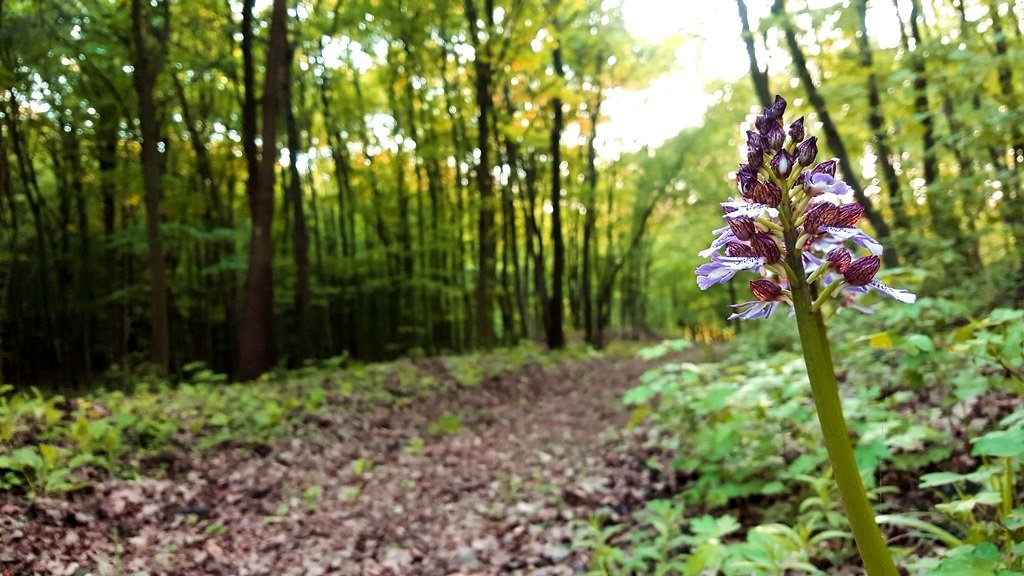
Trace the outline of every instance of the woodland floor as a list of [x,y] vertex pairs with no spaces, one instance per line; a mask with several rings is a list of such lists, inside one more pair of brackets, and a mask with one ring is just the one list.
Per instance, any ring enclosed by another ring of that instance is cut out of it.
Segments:
[[[637,439],[622,431],[630,415],[620,397],[651,364],[636,360],[597,359],[567,362],[549,369],[531,365],[468,388],[451,385],[431,399],[361,414],[339,408],[332,416],[311,416],[301,434],[268,447],[228,447],[207,456],[169,453],[162,479],[102,480],[91,489],[60,498],[0,498],[0,574],[329,574],[408,575],[572,574],[582,572],[587,560],[571,546],[573,532],[597,509],[608,506],[623,514],[660,489],[643,464],[646,456]],[[462,422],[457,432],[432,436],[427,429],[444,413],[457,414]]]

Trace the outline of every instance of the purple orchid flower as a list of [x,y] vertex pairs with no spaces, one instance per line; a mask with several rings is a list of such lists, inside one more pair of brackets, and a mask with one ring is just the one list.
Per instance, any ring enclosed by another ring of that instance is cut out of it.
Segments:
[[[816,137],[806,135],[802,118],[790,124],[788,146],[782,117],[786,108],[785,99],[778,98],[755,119],[756,131],[747,131],[747,162],[739,166],[735,177],[739,196],[721,203],[726,226],[714,230],[715,240],[699,255],[711,261],[696,268],[697,282],[701,290],[729,281],[739,272],[749,271],[761,277],[750,284],[756,300],[735,305],[730,319],[754,319],[770,317],[781,303],[792,305],[795,293],[813,294],[812,312],[833,299],[841,306],[870,313],[870,309],[857,305],[855,299],[872,289],[900,302],[913,303],[917,297],[905,290],[888,287],[874,278],[880,267],[881,244],[856,226],[865,209],[851,199],[853,189],[835,175],[839,163],[832,158],[810,167],[818,153]],[[808,291],[806,285],[786,276],[795,272],[806,275],[806,281],[818,288]],[[856,259],[850,250],[853,245],[870,254]]]

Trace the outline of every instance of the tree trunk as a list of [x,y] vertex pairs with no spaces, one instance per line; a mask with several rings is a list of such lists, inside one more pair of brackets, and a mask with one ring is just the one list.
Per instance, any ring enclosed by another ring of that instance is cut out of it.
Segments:
[[[963,248],[960,220],[955,211],[950,192],[939,181],[939,171],[937,155],[937,140],[935,135],[934,118],[929,106],[928,95],[928,80],[920,30],[921,10],[919,0],[911,0],[912,7],[910,25],[915,44],[910,53],[911,69],[914,74],[914,106],[915,116],[922,126],[922,161],[924,184],[926,188],[929,212],[933,232],[937,237],[953,239],[953,249],[961,258],[966,258]],[[956,276],[956,272],[963,269],[962,263],[948,268],[950,280]]]
[[892,246],[890,229],[880,213],[872,205],[862,190],[851,160],[846,150],[837,128],[830,115],[827,107],[810,74],[805,56],[799,44],[792,24],[785,13],[784,0],[775,0],[772,9],[772,14],[781,18],[781,24],[788,49],[801,82],[805,88],[809,101],[816,112],[822,124],[826,141],[830,149],[836,154],[845,179],[852,189],[855,199],[864,207],[864,214],[874,229],[880,242],[888,245],[882,257],[887,266],[894,267],[899,265],[897,250]]
[[494,346],[495,335],[493,316],[493,288],[496,283],[496,264],[495,201],[491,174],[490,147],[490,129],[493,106],[491,87],[492,67],[485,45],[481,44],[477,9],[474,0],[465,0],[465,14],[469,24],[470,42],[474,46],[475,97],[478,109],[477,124],[477,147],[479,155],[476,171],[476,183],[479,200],[478,215],[478,274],[475,292],[476,324],[476,345],[487,348]]
[[745,0],[736,0],[738,13],[742,28],[742,35],[748,57],[750,77],[761,106],[766,107],[770,106],[773,100],[769,87],[768,76],[765,70],[762,70],[757,60],[754,38],[749,23],[747,7]]
[[[565,346],[564,323],[563,282],[565,274],[565,250],[562,227],[561,210],[561,154],[560,143],[563,126],[562,99],[556,95],[552,101],[553,121],[550,137],[550,152],[552,156],[551,175],[552,231],[551,229],[553,257],[551,298],[548,302],[549,314],[549,322],[547,326],[547,344],[550,349],[559,349]],[[561,47],[556,37],[553,52],[553,63],[556,75],[563,82],[566,75],[563,68]],[[562,89],[560,83],[555,91]]]
[[160,374],[167,374],[170,363],[170,342],[168,298],[164,256],[160,226],[161,221],[160,206],[162,197],[161,162],[158,146],[158,132],[154,89],[157,77],[163,66],[169,25],[169,7],[165,2],[162,27],[154,34],[148,16],[144,11],[142,0],[131,0],[134,74],[133,79],[138,100],[141,138],[141,157],[145,194],[150,284],[151,359]]
[[243,299],[240,338],[240,354],[238,375],[241,380],[252,380],[268,370],[274,363],[271,341],[271,327],[273,311],[273,276],[272,271],[273,245],[271,235],[274,205],[274,182],[277,159],[277,123],[287,40],[287,16],[284,0],[274,0],[266,62],[262,116],[262,135],[263,151],[260,159],[257,185],[251,188],[249,199],[251,226],[248,267]]
[[[587,191],[584,207],[585,211],[583,227],[581,251],[581,279],[580,286],[582,305],[583,324],[585,341],[596,348],[598,343],[596,339],[596,326],[594,312],[593,278],[594,274],[593,264],[596,259],[596,244],[594,240],[597,216],[598,173],[596,163],[596,147],[597,125],[600,119],[603,90],[599,85],[594,101],[589,106],[589,114],[590,132],[587,137],[586,161],[587,165]],[[597,76],[599,76],[604,59],[603,54],[596,57]]]
[[[1010,144],[1013,160],[1006,178],[1006,195],[1002,209],[1005,213],[1004,220],[1008,225],[1014,238],[1019,264],[1017,275],[1017,289],[1013,299],[1017,305],[1024,303],[1024,208],[1021,196],[1020,163],[1018,159],[1024,157],[1024,137],[1018,124],[1010,123]],[[990,0],[989,7],[996,53],[999,58],[998,77],[1002,97],[1001,101],[1011,109],[1016,106],[1017,100],[1007,43],[998,11],[998,4],[994,0]]]
[[877,76],[873,68],[873,57],[870,46],[866,20],[867,0],[857,0],[860,33],[859,42],[860,64],[867,72],[867,82],[869,106],[868,120],[872,133],[877,154],[879,167],[888,190],[889,206],[893,214],[893,223],[896,229],[903,233],[910,233],[910,221],[906,211],[902,187],[892,161],[893,155],[889,147],[881,105]]
[[289,155],[289,170],[288,193],[293,210],[293,254],[296,268],[295,305],[295,364],[300,367],[303,362],[313,356],[313,340],[311,322],[310,264],[309,255],[309,238],[300,177],[297,162],[300,149],[299,136],[293,100],[292,70],[294,55],[294,43],[289,45],[284,67],[283,106],[286,117],[286,126]]

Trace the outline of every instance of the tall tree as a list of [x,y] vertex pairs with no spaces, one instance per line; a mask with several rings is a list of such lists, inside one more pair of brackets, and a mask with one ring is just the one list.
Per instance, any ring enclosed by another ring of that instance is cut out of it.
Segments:
[[[470,43],[474,49],[473,65],[475,74],[474,86],[477,109],[477,141],[478,159],[475,172],[479,206],[477,235],[478,239],[477,279],[475,291],[476,344],[485,348],[495,345],[495,336],[493,314],[494,299],[493,290],[497,282],[496,269],[497,240],[495,226],[495,197],[491,173],[490,134],[493,112],[492,78],[493,74],[490,50],[490,36],[481,32],[479,13],[475,0],[465,0],[465,15],[468,23]],[[486,0],[485,5],[489,18],[493,18],[493,0]]]
[[882,256],[887,266],[893,267],[898,266],[899,260],[896,248],[892,246],[890,228],[879,211],[873,206],[861,187],[856,171],[835,123],[832,119],[824,99],[810,74],[806,58],[797,38],[795,29],[785,10],[784,0],[775,0],[771,10],[773,15],[778,19],[796,71],[822,126],[826,141],[829,147],[835,154],[842,169],[844,179],[850,184],[856,199],[864,208],[864,215],[875,230],[880,241],[889,245]]
[[857,5],[859,28],[858,46],[860,59],[860,64],[867,74],[868,104],[868,122],[871,129],[879,167],[888,190],[889,206],[893,214],[893,223],[896,229],[904,233],[910,232],[910,223],[905,206],[902,188],[893,161],[893,155],[888,142],[877,77],[874,66],[867,25],[867,0],[857,0]]
[[551,280],[552,284],[551,297],[547,304],[549,311],[549,322],[547,326],[547,343],[550,348],[557,349],[564,347],[565,343],[564,326],[564,307],[563,284],[565,276],[565,246],[562,228],[561,141],[563,126],[563,101],[559,95],[565,80],[565,72],[562,59],[562,50],[559,27],[556,14],[553,24],[554,33],[552,55],[552,62],[558,83],[552,101],[553,118],[550,136],[551,170],[551,229],[553,260]]
[[742,38],[744,42],[748,58],[750,77],[761,106],[769,107],[773,100],[769,85],[767,71],[762,69],[758,62],[753,34],[749,23],[748,10],[745,0],[736,0],[737,9],[742,29]]
[[262,110],[262,148],[256,185],[249,190],[249,203],[251,222],[248,265],[244,291],[239,342],[240,350],[238,377],[243,380],[255,379],[274,364],[272,343],[273,293],[273,247],[271,228],[273,223],[275,167],[277,163],[277,123],[287,49],[287,16],[285,0],[274,0],[272,11],[265,70]]
[[141,157],[145,196],[150,284],[151,359],[161,374],[167,374],[170,363],[170,336],[167,282],[161,229],[161,200],[163,196],[156,101],[154,95],[155,85],[166,58],[167,44],[170,32],[170,9],[168,0],[159,3],[160,13],[156,15],[150,13],[151,3],[132,0],[131,7],[132,32],[133,82],[137,96],[141,140]]
[[293,253],[296,270],[296,277],[294,298],[295,306],[295,344],[294,357],[298,365],[313,355],[309,247],[309,234],[298,164],[300,151],[299,132],[295,111],[296,106],[293,98],[294,86],[292,71],[295,49],[295,43],[289,43],[284,70],[283,92],[284,96],[283,106],[286,120],[287,143],[289,154],[288,196],[293,212]]

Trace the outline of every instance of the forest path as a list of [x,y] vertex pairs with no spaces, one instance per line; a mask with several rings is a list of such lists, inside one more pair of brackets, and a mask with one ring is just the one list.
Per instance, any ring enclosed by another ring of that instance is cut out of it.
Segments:
[[573,574],[585,567],[585,559],[570,547],[574,529],[602,505],[626,509],[639,504],[652,485],[639,444],[622,431],[630,415],[620,397],[651,364],[637,360],[604,358],[569,362],[545,369],[532,364],[472,387],[453,387],[446,394],[369,414],[342,413],[310,417],[308,432],[255,454],[252,449],[228,449],[185,464],[182,472],[164,480],[111,480],[67,499],[41,499],[29,507],[11,503],[0,505],[0,529],[8,530],[10,549],[0,549],[0,574],[171,574],[327,574],[408,575]]

